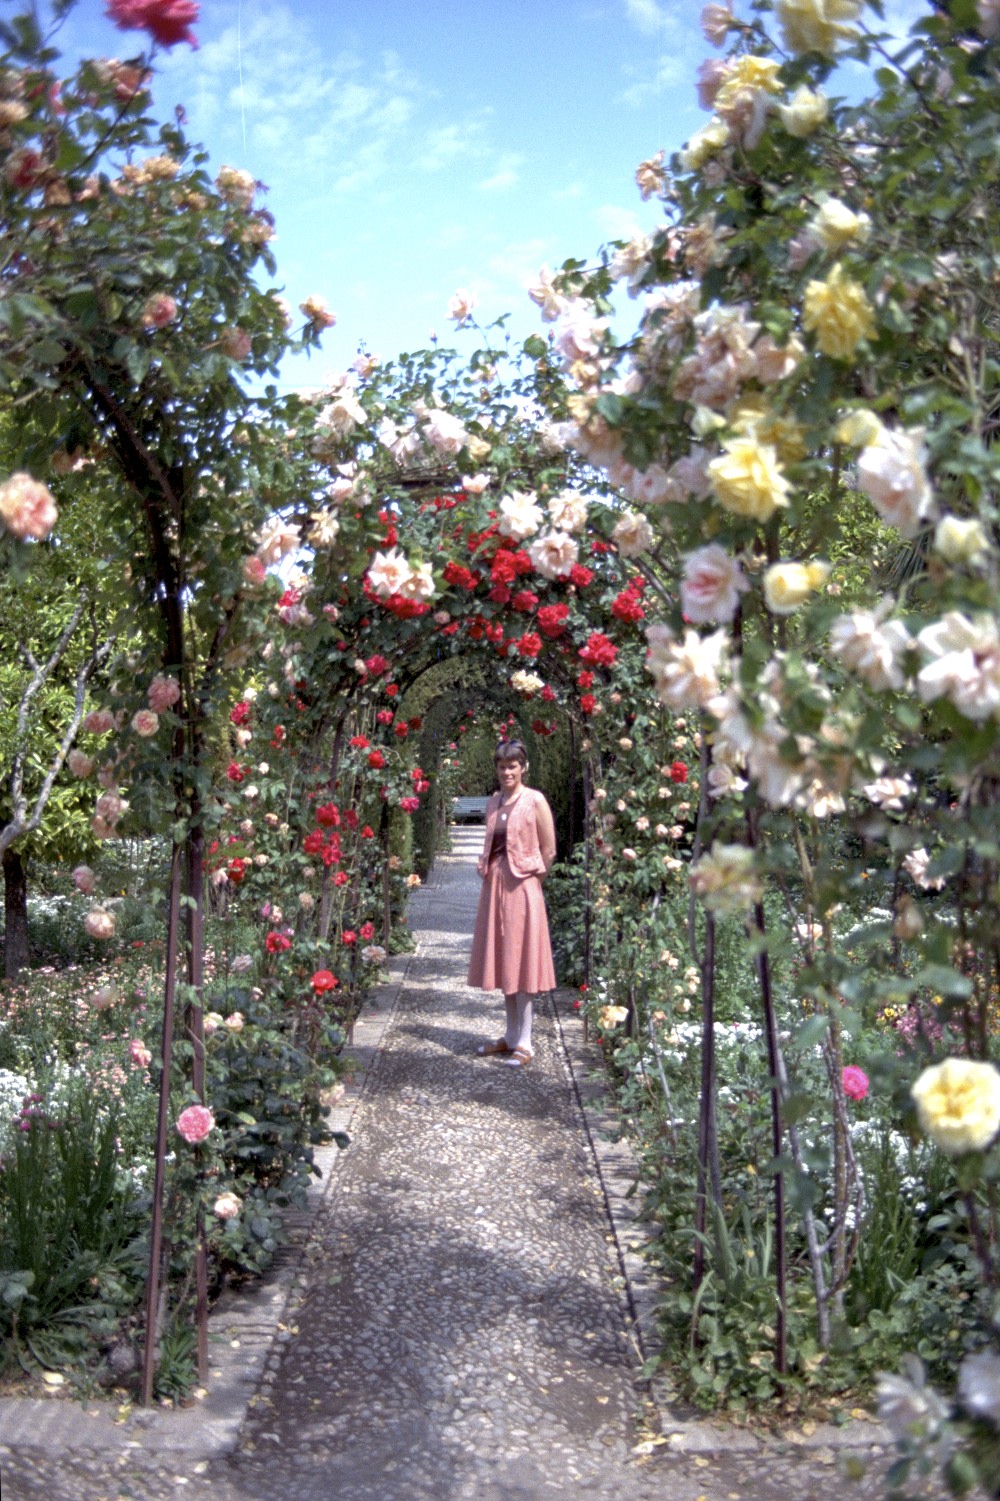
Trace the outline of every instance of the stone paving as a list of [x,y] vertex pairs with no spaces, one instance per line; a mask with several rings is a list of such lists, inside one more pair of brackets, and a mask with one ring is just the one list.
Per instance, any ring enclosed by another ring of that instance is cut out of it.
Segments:
[[[225,1338],[227,1311],[215,1315],[220,1387],[195,1420],[188,1413],[142,1414],[117,1428],[108,1413],[89,1415],[55,1402],[0,1417],[1,1501],[114,1501],[120,1498],[212,1497],[212,1501],[465,1501],[528,1501],[567,1494],[617,1501],[820,1501],[839,1480],[839,1456],[831,1442],[770,1444],[655,1412],[640,1376],[642,1330],[634,1318],[639,1281],[621,1224],[629,1213],[611,1187],[622,1166],[612,1143],[596,1143],[610,1165],[602,1183],[591,1144],[595,1114],[583,1111],[557,1011],[547,1004],[536,1026],[536,1061],[523,1071],[475,1057],[476,1045],[497,1034],[502,1003],[463,985],[478,883],[474,862],[482,831],[456,830],[453,853],[438,860],[434,881],[415,896],[411,912],[419,941],[350,1123],[352,1145],[335,1166],[317,1215],[298,1240],[298,1277],[285,1275],[269,1347],[251,1310],[243,1325],[258,1338],[238,1392],[243,1340]],[[860,1501],[885,1494],[874,1473],[843,1493]],[[877,1455],[863,1431],[854,1441]]]

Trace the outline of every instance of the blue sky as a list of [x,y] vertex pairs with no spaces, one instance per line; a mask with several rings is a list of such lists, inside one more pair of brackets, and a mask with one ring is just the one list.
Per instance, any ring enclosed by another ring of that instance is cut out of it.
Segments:
[[[540,326],[524,289],[543,261],[555,266],[571,255],[587,257],[603,242],[654,226],[659,210],[641,202],[632,180],[636,164],[660,147],[675,150],[705,118],[695,99],[694,74],[709,49],[698,28],[699,0],[373,0],[202,0],[197,52],[183,45],[160,57],[153,98],[161,119],[183,103],[191,136],[206,143],[214,163],[244,167],[269,186],[266,203],[277,219],[278,279],[293,302],[318,292],[338,315],[338,325],[324,336],[323,354],[287,371],[288,384],[313,384],[349,364],[361,342],[381,357],[426,345],[432,330],[452,342],[446,302],[458,286],[471,289],[486,320],[510,311],[512,330],[521,337]],[[104,0],[80,0],[59,40],[67,54],[132,56],[142,48],[143,33],[118,31],[104,18]],[[913,10],[913,0],[890,0],[890,10]]]

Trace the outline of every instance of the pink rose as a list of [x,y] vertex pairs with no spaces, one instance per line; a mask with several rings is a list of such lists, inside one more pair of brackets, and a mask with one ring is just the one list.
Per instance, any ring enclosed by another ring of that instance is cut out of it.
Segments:
[[711,544],[698,549],[686,558],[681,587],[681,601],[684,617],[691,624],[730,622],[734,617],[739,603],[739,595],[750,587],[738,561],[733,558],[718,544]]
[[84,928],[91,938],[102,941],[110,939],[115,934],[115,919],[113,915],[102,908],[94,908],[86,916],[84,920]]
[[159,715],[150,709],[141,709],[135,713],[131,722],[134,732],[142,738],[150,738],[157,733],[159,726]]
[[249,357],[252,351],[252,343],[249,335],[243,330],[239,328],[228,328],[223,331],[219,341],[220,346],[224,354],[229,358],[235,361],[242,361]]
[[260,585],[266,576],[266,566],[260,558],[254,555],[245,559],[243,565],[243,573],[245,581],[252,586]]
[[24,472],[15,472],[0,487],[0,520],[11,534],[21,539],[30,538],[40,540],[47,536],[55,523],[58,514],[54,499],[47,487]]
[[177,303],[173,297],[163,292],[152,296],[148,299],[142,310],[141,319],[142,326],[147,330],[160,329],[172,322],[177,317]]
[[231,1191],[227,1191],[218,1197],[213,1207],[213,1211],[220,1220],[230,1220],[239,1214],[243,1202],[238,1195]]
[[869,1089],[869,1079],[861,1068],[853,1065],[843,1067],[842,1080],[844,1092],[848,1098],[859,1101],[865,1098]]
[[80,865],[73,870],[72,879],[77,889],[86,895],[90,895],[94,890],[96,883],[95,872],[88,865]]
[[82,779],[90,776],[94,767],[93,758],[74,748],[69,754],[67,761],[70,771],[77,777]]
[[161,714],[174,706],[181,696],[181,687],[177,680],[171,677],[157,674],[152,680],[147,691],[147,696],[150,710],[157,714]]
[[114,717],[108,709],[90,711],[84,718],[82,727],[86,732],[99,735],[109,732],[114,726]]
[[191,1144],[197,1144],[205,1140],[216,1124],[210,1109],[200,1105],[192,1105],[183,1110],[176,1120],[176,1129],[183,1139]]
[[147,1068],[152,1060],[152,1054],[140,1039],[131,1039],[129,1046],[129,1054],[133,1063],[142,1068]]

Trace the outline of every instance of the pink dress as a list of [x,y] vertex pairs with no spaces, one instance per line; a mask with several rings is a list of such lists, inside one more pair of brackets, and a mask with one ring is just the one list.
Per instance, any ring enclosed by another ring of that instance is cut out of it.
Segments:
[[488,803],[486,832],[479,867],[485,874],[479,900],[467,984],[477,988],[532,995],[554,989],[556,984],[545,904],[539,874],[545,871],[538,844],[535,807],[542,794],[525,787],[509,809],[505,852],[493,854],[494,833],[502,819],[500,794],[496,794]]

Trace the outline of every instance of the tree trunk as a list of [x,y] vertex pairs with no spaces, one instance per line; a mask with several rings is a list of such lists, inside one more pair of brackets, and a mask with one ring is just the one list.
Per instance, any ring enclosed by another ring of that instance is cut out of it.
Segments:
[[20,851],[13,845],[3,851],[2,864],[4,884],[5,934],[5,979],[15,979],[29,963],[29,947],[26,874]]

